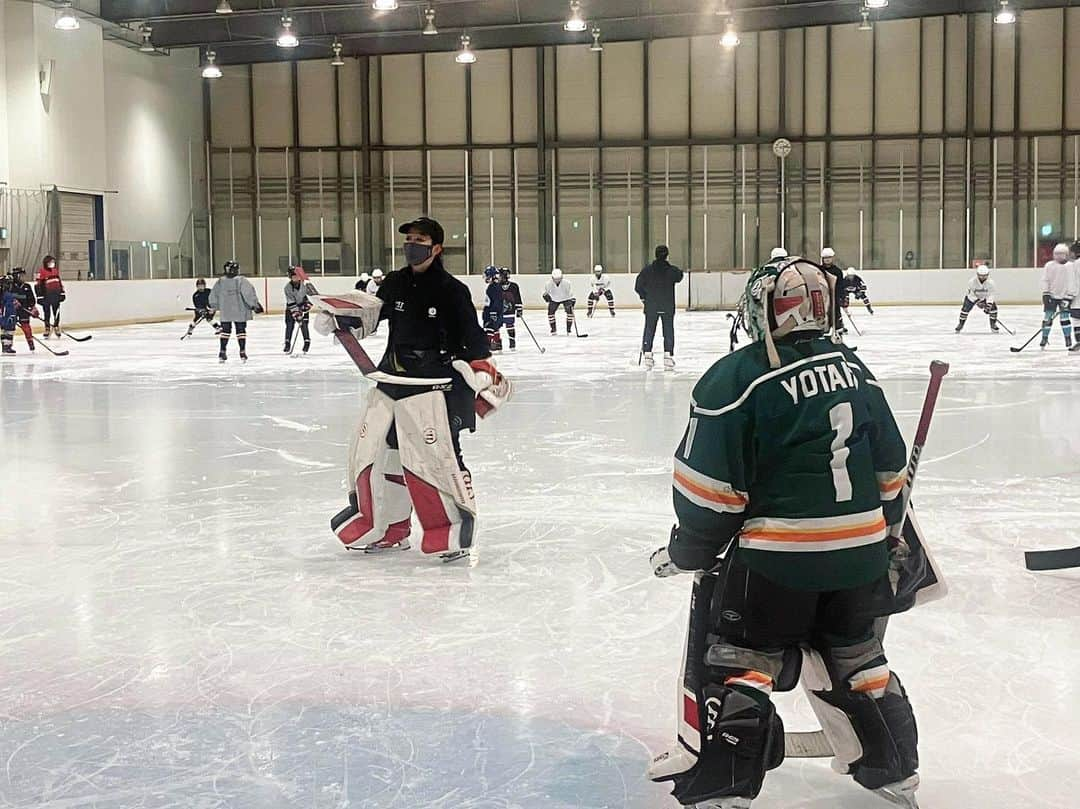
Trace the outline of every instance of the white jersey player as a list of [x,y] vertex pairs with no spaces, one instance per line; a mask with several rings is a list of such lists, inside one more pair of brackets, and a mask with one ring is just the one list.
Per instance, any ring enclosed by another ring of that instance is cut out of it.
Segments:
[[1041,279],[1042,298],[1044,311],[1043,315],[1041,347],[1047,347],[1054,317],[1058,314],[1067,349],[1072,347],[1072,329],[1070,313],[1073,301],[1077,296],[1075,268],[1070,260],[1070,253],[1068,245],[1061,243],[1054,248],[1053,259],[1044,266]]
[[989,315],[991,332],[999,333],[998,320],[998,309],[995,298],[996,287],[994,282],[990,277],[990,268],[985,266],[979,266],[975,275],[970,279],[969,286],[962,303],[958,324],[954,330],[958,333],[962,331],[973,308],[978,307]]
[[366,286],[365,291],[369,294],[376,295],[385,278],[384,272],[379,268],[375,268],[372,273],[369,281]]
[[548,305],[548,318],[551,335],[557,334],[556,323],[556,312],[561,305],[564,309],[566,314],[566,333],[570,334],[574,326],[574,306],[576,302],[573,296],[570,282],[565,279],[561,269],[555,268],[551,274],[551,279],[544,289],[543,298]]
[[615,314],[614,300],[609,276],[605,273],[602,265],[598,264],[594,266],[592,286],[588,299],[587,317],[591,318],[601,297],[606,298],[610,314],[613,318]]

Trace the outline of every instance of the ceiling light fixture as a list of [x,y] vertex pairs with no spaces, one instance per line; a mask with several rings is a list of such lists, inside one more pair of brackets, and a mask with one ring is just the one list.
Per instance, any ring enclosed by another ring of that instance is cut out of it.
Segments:
[[281,18],[281,27],[278,34],[276,42],[278,47],[287,48],[295,48],[300,44],[296,33],[292,30],[293,20],[286,12]]
[[339,40],[336,37],[332,45],[333,58],[331,61],[331,65],[335,67],[343,67],[345,63],[342,57],[342,52],[343,46]]
[[66,2],[61,6],[61,11],[54,23],[54,28],[64,31],[71,31],[79,29],[80,25],[78,18],[75,15],[71,2]]
[[588,26],[582,14],[580,0],[571,0],[570,5],[570,17],[563,26],[565,31],[570,32],[582,32],[587,30]]
[[997,24],[1006,25],[1015,23],[1017,18],[1016,13],[1007,0],[1001,0],[1001,7],[995,16],[994,21]]
[[396,11],[399,5],[398,0],[374,0],[372,8],[376,11]]
[[424,13],[426,22],[422,32],[423,35],[428,36],[433,36],[439,33],[435,23],[435,19],[436,13],[434,7],[428,6]]
[[858,27],[858,31],[873,31],[873,24],[870,18],[870,9],[864,6],[861,11],[862,20]]
[[728,49],[732,49],[736,47],[740,44],[740,38],[733,17],[729,17],[724,33],[721,39],[721,45]]
[[140,26],[139,31],[142,41],[139,48],[139,51],[145,53],[153,53],[157,51],[151,40],[152,34],[152,27],[148,24],[144,24]]
[[469,35],[463,34],[460,39],[461,47],[455,59],[457,63],[466,65],[473,64],[477,61],[477,57],[471,48],[471,39]]
[[233,9],[228,0],[220,0],[215,10],[215,14],[225,15],[233,13]]
[[889,5],[889,0],[865,0],[865,7],[869,9],[883,9]]
[[590,51],[599,53],[603,51],[603,46],[600,40],[601,32],[598,27],[594,27],[591,32],[593,39],[593,41],[589,49]]
[[212,50],[206,51],[206,63],[202,70],[201,76],[205,79],[216,79],[221,78],[222,72],[219,66],[215,63],[216,57],[216,53]]

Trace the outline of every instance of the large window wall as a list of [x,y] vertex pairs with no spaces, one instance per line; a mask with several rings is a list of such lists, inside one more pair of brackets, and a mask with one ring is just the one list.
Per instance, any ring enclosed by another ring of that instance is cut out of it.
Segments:
[[[348,274],[402,263],[397,224],[424,213],[439,219],[446,229],[448,264],[454,271],[476,273],[489,263],[514,267],[518,272],[583,271],[600,262],[611,272],[634,272],[650,259],[656,244],[667,243],[676,262],[698,270],[752,266],[776,244],[811,255],[830,244],[846,264],[863,268],[930,268],[968,266],[977,259],[1012,267],[1035,264],[1052,243],[1076,236],[1080,222],[1080,104],[1067,102],[1080,97],[1080,9],[1027,10],[1017,26],[994,26],[989,14],[878,22],[870,33],[851,25],[744,34],[739,48],[725,52],[713,36],[606,44],[599,55],[581,45],[482,51],[473,67],[457,66],[451,52],[352,59],[336,70],[326,60],[227,67],[223,78],[206,84],[214,265],[233,255],[248,268],[273,275],[299,260],[313,273]],[[779,158],[772,147],[778,138],[790,140],[790,152]]]

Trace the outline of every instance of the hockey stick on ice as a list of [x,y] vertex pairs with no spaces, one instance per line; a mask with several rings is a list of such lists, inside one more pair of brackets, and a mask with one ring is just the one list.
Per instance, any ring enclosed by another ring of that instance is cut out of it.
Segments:
[[1022,351],[1033,341],[1042,334],[1043,327],[1041,325],[1038,330],[1022,345],[1020,347],[1010,346],[1010,351],[1014,353],[1018,353]]
[[1060,570],[1080,567],[1080,547],[1075,547],[1055,550],[1035,551],[1025,552],[1025,567],[1031,571],[1043,571]]
[[[92,335],[88,335],[83,337],[77,337],[71,334],[65,329],[60,329],[61,336],[67,337],[77,342],[85,342],[92,339]],[[48,322],[38,315],[34,315],[32,311],[30,316],[49,326]]]
[[862,332],[857,326],[849,312],[846,308],[843,311],[848,321],[858,336],[863,336]]
[[997,324],[1003,328],[1008,334],[1015,336],[1015,332],[1011,329],[999,319],[997,320]]
[[572,309],[570,315],[573,325],[575,334],[577,338],[585,338],[590,337],[588,333],[583,334],[578,330],[576,314],[572,311],[576,306],[576,299],[570,299]]
[[523,315],[517,318],[525,327],[528,333],[541,354],[546,353],[546,349],[540,345],[538,341],[525,319]]
[[46,349],[47,351],[55,356],[68,356],[70,353],[66,350],[54,350],[46,343],[35,336],[33,339],[36,344]]

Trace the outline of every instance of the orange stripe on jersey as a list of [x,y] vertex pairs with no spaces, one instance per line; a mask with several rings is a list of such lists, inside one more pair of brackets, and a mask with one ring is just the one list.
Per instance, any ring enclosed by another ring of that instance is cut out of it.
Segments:
[[906,470],[895,474],[887,473],[877,475],[879,491],[884,495],[892,495],[901,490],[905,484],[907,475]]
[[848,528],[802,529],[798,528],[790,529],[765,529],[744,531],[741,536],[748,539],[764,539],[783,542],[814,542],[849,539],[872,535],[884,531],[887,526],[883,517],[874,521],[852,526]]
[[710,501],[737,507],[745,506],[748,502],[747,498],[735,493],[718,488],[708,487],[690,479],[678,471],[674,471],[674,480],[678,486],[697,496]]

